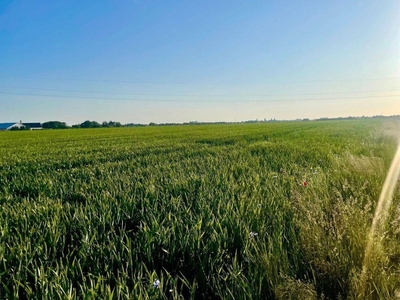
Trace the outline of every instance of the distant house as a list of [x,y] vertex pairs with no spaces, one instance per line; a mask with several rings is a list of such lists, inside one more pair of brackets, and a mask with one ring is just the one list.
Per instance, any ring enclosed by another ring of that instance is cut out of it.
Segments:
[[32,130],[44,129],[43,128],[41,124],[42,123],[22,123],[21,121],[19,122],[1,123],[0,124],[0,131],[9,130],[13,129],[26,127]]

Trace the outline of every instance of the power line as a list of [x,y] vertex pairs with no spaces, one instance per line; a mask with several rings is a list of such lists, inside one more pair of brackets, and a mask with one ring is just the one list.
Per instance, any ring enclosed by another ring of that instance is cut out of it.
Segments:
[[352,78],[346,79],[315,80],[299,80],[279,81],[243,82],[179,82],[152,81],[117,80],[97,79],[71,78],[54,78],[42,77],[12,76],[8,76],[0,75],[0,78],[21,78],[26,79],[45,80],[68,81],[91,82],[101,82],[120,83],[143,84],[155,84],[178,85],[224,85],[233,84],[237,85],[248,84],[260,84],[283,83],[312,83],[335,82],[355,82],[372,81],[395,80],[400,80],[400,77],[392,77],[370,78],[360,78],[356,79]]
[[39,88],[29,87],[5,86],[0,86],[0,88],[15,89],[23,89],[45,91],[63,92],[74,93],[79,93],[102,94],[124,95],[137,96],[160,96],[183,97],[264,97],[287,96],[300,96],[323,95],[346,94],[371,93],[394,92],[400,92],[400,89],[392,90],[363,91],[342,92],[338,92],[312,93],[288,94],[265,94],[245,95],[241,94],[237,95],[210,94],[158,94],[136,93],[112,92],[87,91],[83,91],[56,89]]
[[[138,101],[161,102],[182,102],[182,100],[174,99],[141,99],[113,98],[91,97],[68,96],[62,95],[43,95],[39,94],[19,93],[14,93],[0,92],[0,94],[7,95],[14,95],[34,97],[58,98],[79,99],[84,99],[114,101]],[[400,95],[387,95],[383,96],[364,96],[342,97],[320,98],[297,98],[275,99],[249,100],[245,102],[265,102],[288,101],[323,101],[332,100],[355,99],[374,99],[385,98],[400,97]],[[200,102],[204,103],[223,102],[230,103],[243,102],[239,100],[196,100],[190,99],[188,100],[184,100],[184,102]]]

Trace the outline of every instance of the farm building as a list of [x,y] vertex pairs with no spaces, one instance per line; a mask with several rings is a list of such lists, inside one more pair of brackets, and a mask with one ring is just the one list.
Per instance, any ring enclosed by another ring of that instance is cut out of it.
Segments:
[[13,129],[18,128],[26,127],[32,130],[44,129],[43,128],[41,124],[42,123],[22,123],[21,121],[19,122],[1,123],[0,124],[0,131],[9,130]]
[[11,122],[9,123],[0,123],[0,130],[9,130],[13,128],[19,128],[23,126],[24,125],[18,122]]
[[40,124],[42,123],[23,123],[22,122],[23,126],[25,126],[32,130],[36,130],[43,129],[42,125]]

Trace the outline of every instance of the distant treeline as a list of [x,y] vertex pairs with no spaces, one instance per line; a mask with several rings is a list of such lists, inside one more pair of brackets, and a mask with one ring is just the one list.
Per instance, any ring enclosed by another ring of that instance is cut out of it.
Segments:
[[115,122],[113,121],[107,122],[105,121],[101,123],[101,124],[95,121],[90,121],[88,120],[80,124],[73,125],[72,128],[91,128],[110,127],[120,127],[124,126],[119,122]]
[[57,121],[51,121],[43,123],[42,126],[45,129],[59,129],[78,128],[97,128],[124,127],[144,126],[146,125],[141,124],[134,124],[132,123],[123,125],[120,122],[110,121],[109,122],[105,121],[101,123],[94,121],[93,121],[88,120],[80,124],[76,124],[71,126],[68,126],[65,122]]
[[[182,123],[159,123],[159,124],[152,122],[148,124],[139,124],[133,123],[121,124],[120,122],[110,121],[109,122],[105,121],[101,123],[94,121],[87,120],[80,124],[69,126],[64,122],[58,121],[51,121],[43,123],[42,126],[45,129],[56,129],[79,128],[100,128],[123,127],[132,127],[155,126],[163,126],[186,125],[194,125],[217,124],[249,123],[279,122],[298,121],[310,121],[310,119],[306,118],[305,119],[287,120],[266,119],[260,120],[250,120],[238,122],[203,122],[193,121]],[[371,116],[364,116],[358,117],[354,116],[331,118],[324,117],[322,118],[312,120],[314,121],[343,120],[361,119],[374,118],[400,118],[400,115],[385,116],[379,115]]]

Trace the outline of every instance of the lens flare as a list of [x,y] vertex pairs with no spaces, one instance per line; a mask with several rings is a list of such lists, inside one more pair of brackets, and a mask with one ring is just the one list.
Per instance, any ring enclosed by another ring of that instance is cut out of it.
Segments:
[[384,224],[385,224],[392,201],[394,192],[400,175],[400,145],[399,145],[391,165],[383,186],[375,213],[370,231],[368,237],[367,244],[364,256],[362,272],[361,277],[360,291],[359,296],[365,295],[366,284],[367,278],[367,273],[370,267],[373,262],[373,248],[379,245],[380,238]]

